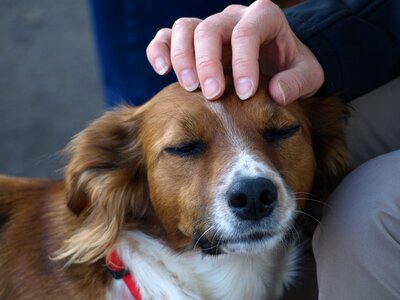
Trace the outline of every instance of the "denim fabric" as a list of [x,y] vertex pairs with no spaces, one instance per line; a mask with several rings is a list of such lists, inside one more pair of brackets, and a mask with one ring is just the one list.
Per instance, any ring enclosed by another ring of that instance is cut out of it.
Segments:
[[[171,74],[165,77],[161,77],[154,72],[147,60],[145,51],[147,46],[158,30],[164,27],[171,27],[176,19],[180,17],[196,17],[203,18],[222,10],[233,2],[225,0],[213,0],[198,2],[183,0],[154,1],[124,0],[90,0],[93,24],[95,30],[96,40],[106,94],[107,105],[110,107],[125,103],[139,105],[145,102],[164,86],[176,80],[175,74]],[[234,2],[248,5],[253,1],[242,1]]]

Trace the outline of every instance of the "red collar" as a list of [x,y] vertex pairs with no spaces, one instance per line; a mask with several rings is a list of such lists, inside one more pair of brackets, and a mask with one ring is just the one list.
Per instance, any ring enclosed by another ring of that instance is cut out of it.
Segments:
[[113,278],[118,280],[122,278],[126,286],[130,292],[134,300],[142,300],[140,290],[133,275],[129,271],[125,266],[122,260],[119,256],[115,250],[106,258],[107,267]]

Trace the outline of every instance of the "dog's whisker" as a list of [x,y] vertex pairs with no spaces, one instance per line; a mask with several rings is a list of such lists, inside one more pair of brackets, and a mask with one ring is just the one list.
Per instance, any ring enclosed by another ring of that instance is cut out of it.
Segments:
[[213,226],[215,225],[211,226],[206,230],[203,233],[196,241],[193,247],[194,250],[202,238],[204,236],[216,226]]
[[218,228],[213,235],[212,239],[211,240],[213,243],[215,239],[215,238],[220,231]]
[[298,195],[303,195],[310,196],[314,198],[318,198],[319,197],[315,194],[308,192],[294,192],[293,194],[297,196]]
[[295,225],[296,224],[291,224],[289,230],[290,231],[294,231],[294,232],[297,236],[298,240],[301,240],[300,234]]
[[299,210],[294,211],[300,214],[302,214],[309,217],[315,221],[319,224],[320,224],[320,221],[315,217],[310,214],[304,212]]
[[315,199],[306,198],[302,198],[296,197],[296,200],[302,200],[314,202],[318,203],[329,208],[331,208],[331,207],[328,203]]
[[217,246],[216,244],[217,249],[219,249],[221,240],[221,236],[220,235],[218,239]]

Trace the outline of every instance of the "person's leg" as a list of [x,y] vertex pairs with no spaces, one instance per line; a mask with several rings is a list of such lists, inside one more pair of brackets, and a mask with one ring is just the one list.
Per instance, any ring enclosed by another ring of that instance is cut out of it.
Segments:
[[380,155],[400,148],[400,100],[400,77],[380,88],[351,102],[353,109],[346,132],[349,148],[356,166],[372,158],[377,157],[361,166],[346,177],[328,201],[329,208],[325,210],[323,218],[314,235],[313,246],[316,260],[319,291],[319,299],[400,299],[400,150],[381,156]]
[[400,299],[400,150],[380,156],[367,162],[348,175],[332,195],[329,202],[330,208],[326,210],[322,221],[314,234],[313,245],[317,268],[317,272],[320,300],[331,299]]
[[358,165],[376,156],[396,150],[400,148],[400,76],[385,85],[377,89],[350,102],[351,110],[351,114],[346,131],[346,136],[350,152],[355,164]]

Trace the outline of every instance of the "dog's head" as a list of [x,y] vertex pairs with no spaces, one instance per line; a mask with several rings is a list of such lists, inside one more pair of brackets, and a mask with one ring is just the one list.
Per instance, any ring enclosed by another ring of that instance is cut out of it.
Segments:
[[304,193],[309,193],[314,188],[323,188],[334,185],[346,170],[346,152],[342,129],[345,110],[342,104],[332,99],[311,99],[298,101],[286,107],[277,106],[261,88],[250,100],[240,102],[233,92],[227,93],[218,101],[206,101],[199,92],[189,93],[174,84],[163,90],[141,108],[125,107],[105,114],[77,136],[70,145],[71,159],[66,172],[67,199],[69,208],[82,219],[82,225],[67,242],[58,258],[70,257],[70,262],[86,262],[98,259],[111,249],[119,237],[122,229],[136,228],[163,240],[172,249],[183,251],[195,248],[211,254],[226,253],[254,253],[276,246],[290,228],[297,212],[305,207]]

